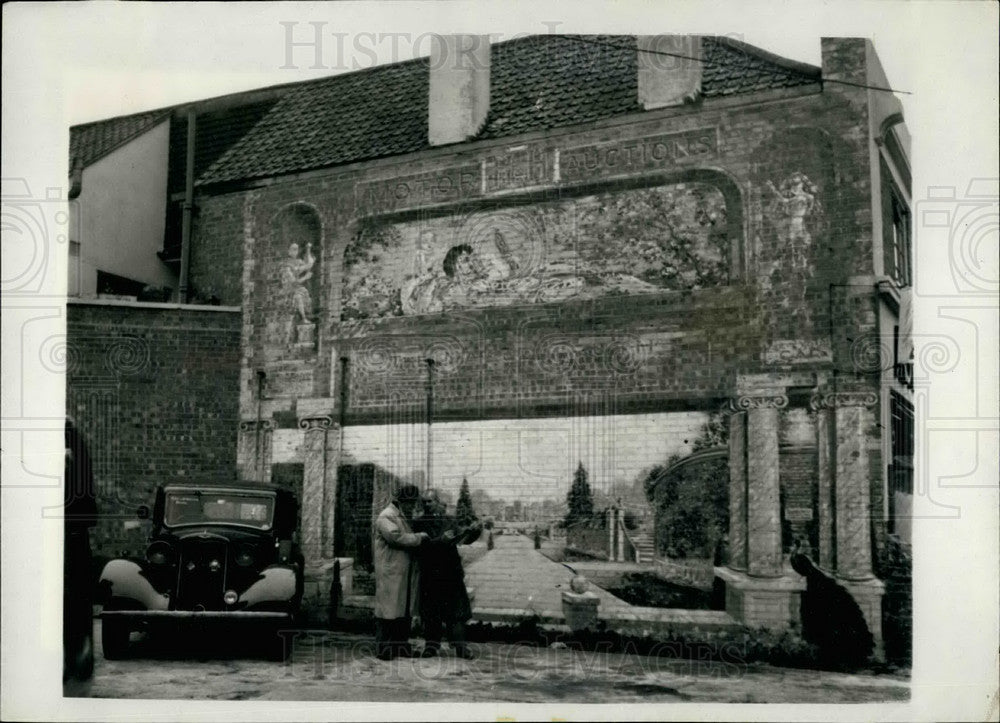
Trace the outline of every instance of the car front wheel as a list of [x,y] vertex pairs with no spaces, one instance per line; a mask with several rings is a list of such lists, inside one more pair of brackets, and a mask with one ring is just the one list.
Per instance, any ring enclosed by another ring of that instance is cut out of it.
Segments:
[[124,658],[127,652],[130,636],[130,629],[124,621],[104,617],[102,621],[102,647],[105,660],[115,660]]

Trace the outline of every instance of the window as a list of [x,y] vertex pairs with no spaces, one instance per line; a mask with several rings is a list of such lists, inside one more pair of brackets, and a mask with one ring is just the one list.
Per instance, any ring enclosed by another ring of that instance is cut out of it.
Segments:
[[901,287],[910,285],[911,276],[910,263],[910,217],[909,210],[894,191],[891,198],[892,216],[892,225],[890,242],[892,247],[893,263],[890,274]]
[[896,493],[913,494],[914,415],[912,404],[898,393],[890,392],[891,461],[888,469],[890,516],[889,523],[891,532],[896,532],[897,520]]
[[911,257],[911,224],[910,209],[894,182],[884,160],[881,164],[882,181],[884,273],[892,278],[899,287],[909,286],[912,280]]
[[115,296],[121,296],[136,297],[140,293],[146,285],[142,282],[113,274],[104,271],[98,270],[97,275],[97,293]]
[[69,253],[68,276],[67,295],[71,297],[76,297],[80,296],[80,242],[72,240],[69,243]]

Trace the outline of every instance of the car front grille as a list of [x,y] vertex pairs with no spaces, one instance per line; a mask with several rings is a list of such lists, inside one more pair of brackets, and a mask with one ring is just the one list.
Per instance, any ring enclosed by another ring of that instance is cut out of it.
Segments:
[[178,581],[174,608],[181,610],[221,610],[225,608],[223,597],[226,587],[226,572],[229,565],[228,544],[226,540],[213,537],[196,536],[181,541],[178,565]]

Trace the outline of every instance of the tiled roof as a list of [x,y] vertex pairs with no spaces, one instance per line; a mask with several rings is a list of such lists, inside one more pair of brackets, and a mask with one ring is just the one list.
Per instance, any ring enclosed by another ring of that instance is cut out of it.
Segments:
[[170,108],[138,113],[75,126],[70,131],[70,168],[77,164],[86,167],[128,141],[146,131],[168,117],[170,113]]
[[[428,148],[427,118],[429,61],[424,58],[284,86],[273,98],[240,105],[237,95],[223,109],[199,114],[195,169],[199,185],[266,177],[408,153]],[[477,139],[502,138],[640,112],[637,97],[636,39],[632,36],[579,36],[537,35],[495,44],[491,50],[491,94],[489,115]],[[756,48],[733,41],[706,37],[703,43],[702,97],[711,98],[818,83],[820,69],[783,59]],[[173,107],[77,126],[71,129],[71,157],[87,165],[167,117]],[[170,133],[170,191],[182,189],[186,123],[174,123]]]
[[290,90],[252,131],[237,143],[198,179],[204,183],[277,175],[301,170],[414,151],[427,147],[427,113],[429,78],[429,61],[423,58],[396,64],[379,66],[368,70],[305,82]]
[[[197,113],[194,172],[196,178],[209,168],[222,154],[259,122],[275,103],[274,98],[261,101]],[[184,190],[187,134],[187,122],[183,117],[171,123],[169,149],[168,192],[172,194]]]
[[[418,151],[427,148],[428,60],[423,58],[302,83],[290,88],[263,119],[199,177],[199,185],[272,176]],[[636,39],[632,36],[577,36],[537,35],[496,44],[492,47],[490,113],[477,139],[499,138],[592,121],[641,111],[637,98]],[[784,59],[735,41],[705,37],[703,45],[704,70],[701,95],[709,98],[818,83],[820,69]]]

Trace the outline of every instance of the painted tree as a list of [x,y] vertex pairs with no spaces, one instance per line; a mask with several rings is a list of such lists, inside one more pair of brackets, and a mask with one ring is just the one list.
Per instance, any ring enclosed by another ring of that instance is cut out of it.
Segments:
[[589,519],[593,516],[593,499],[586,470],[580,461],[567,496],[567,503],[568,511],[563,525],[568,526]]
[[456,519],[459,524],[465,526],[476,523],[478,519],[474,509],[467,479],[463,478],[456,507]]

